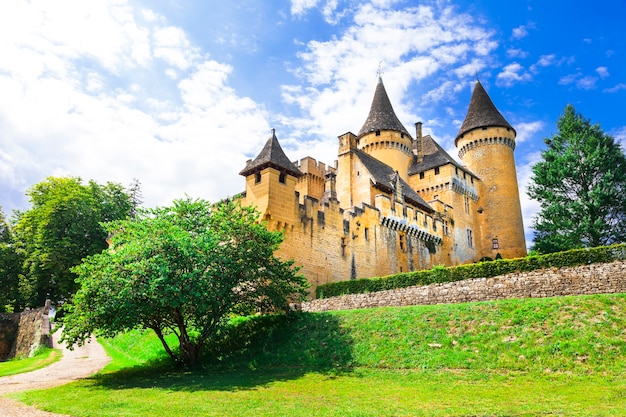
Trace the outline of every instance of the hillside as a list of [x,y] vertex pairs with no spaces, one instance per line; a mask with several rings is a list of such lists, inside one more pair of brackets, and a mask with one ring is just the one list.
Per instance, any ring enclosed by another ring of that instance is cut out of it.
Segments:
[[23,400],[61,414],[100,416],[283,416],[349,416],[552,415],[603,416],[622,415],[626,407],[626,295],[594,295],[475,303],[295,314],[291,316],[258,317],[238,320],[226,341],[216,351],[208,352],[203,368],[189,372],[171,368],[160,361],[164,354],[152,334],[135,332],[103,341],[114,361],[106,372],[96,378],[50,390],[20,394]]

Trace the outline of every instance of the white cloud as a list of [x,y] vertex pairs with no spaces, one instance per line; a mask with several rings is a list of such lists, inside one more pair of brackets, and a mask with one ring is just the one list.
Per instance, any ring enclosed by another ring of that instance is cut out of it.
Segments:
[[534,139],[534,135],[541,131],[545,127],[543,121],[535,121],[531,122],[519,122],[515,124],[516,136],[516,140],[517,144],[529,141]]
[[557,64],[556,58],[557,57],[553,54],[549,55],[542,55],[537,62],[530,67],[530,71],[536,74],[537,73],[539,72],[540,68],[544,67],[548,67]]
[[601,78],[605,78],[609,76],[610,75],[607,67],[601,66],[597,68],[596,67],[596,72]]
[[528,52],[521,49],[519,49],[511,48],[506,51],[508,57],[511,58],[525,58],[528,56]]
[[213,200],[243,190],[243,179],[237,176],[252,149],[259,149],[270,131],[265,110],[248,98],[240,97],[229,84],[232,67],[203,57],[181,29],[171,26],[155,13],[146,10],[135,11],[122,0],[101,1],[29,2],[16,0],[0,7],[0,53],[13,59],[0,61],[0,176],[0,204],[7,210],[24,206],[24,189],[51,175],[72,175],[101,182],[114,181],[126,185],[134,178],[141,180],[146,206],[162,205],[186,194]]
[[613,87],[602,90],[604,91],[602,92],[615,93],[621,90],[626,90],[626,83],[619,83]]
[[512,33],[512,38],[515,39],[520,39],[525,37],[528,35],[528,31],[526,27],[527,26],[522,25],[516,28],[513,28]]
[[[420,107],[430,108],[447,93],[458,93],[467,82],[466,78],[485,68],[491,61],[490,55],[498,46],[492,31],[476,24],[472,16],[459,13],[456,8],[436,5],[391,9],[392,0],[355,5],[352,25],[327,41],[312,40],[306,44],[306,50],[298,55],[303,65],[295,72],[299,79],[299,87],[283,86],[283,96],[287,102],[299,105],[306,123],[304,129],[312,130],[320,137],[336,137],[339,132],[358,131],[367,114],[376,82],[376,70],[381,60],[385,86],[400,120],[409,128],[420,116]],[[418,83],[436,74],[439,80],[437,87],[423,89],[421,97],[407,97],[406,93],[412,83]],[[336,156],[336,143],[332,141],[332,151]],[[294,135],[300,135],[295,125]],[[345,13],[344,9],[336,13]]]
[[517,83],[527,82],[532,80],[532,75],[528,72],[519,63],[515,62],[504,67],[502,71],[497,75],[496,79],[497,79],[496,83],[498,86],[509,87]]
[[580,89],[588,90],[596,87],[596,83],[598,79],[597,77],[589,76],[585,76],[576,81],[576,86]]

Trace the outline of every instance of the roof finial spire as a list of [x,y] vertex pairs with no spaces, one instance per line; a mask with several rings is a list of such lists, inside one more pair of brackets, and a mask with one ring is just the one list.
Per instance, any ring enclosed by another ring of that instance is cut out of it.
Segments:
[[379,61],[377,72],[377,78],[380,79],[382,78],[382,76],[384,73],[382,69],[382,65],[383,61]]

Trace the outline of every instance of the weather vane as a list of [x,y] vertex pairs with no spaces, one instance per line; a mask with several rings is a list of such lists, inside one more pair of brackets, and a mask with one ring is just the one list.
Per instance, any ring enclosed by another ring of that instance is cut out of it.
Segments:
[[377,73],[377,78],[381,78],[384,73],[382,70],[382,62],[384,61],[380,61],[378,66]]

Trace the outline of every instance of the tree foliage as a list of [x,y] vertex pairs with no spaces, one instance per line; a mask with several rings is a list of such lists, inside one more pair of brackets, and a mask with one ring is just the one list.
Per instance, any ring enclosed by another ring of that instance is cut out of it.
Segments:
[[558,132],[549,139],[544,139],[547,149],[542,152],[542,160],[532,167],[533,175],[528,191],[529,197],[538,201],[541,207],[540,211],[534,220],[535,238],[535,249],[543,253],[547,253],[583,247],[593,247],[615,243],[624,242],[626,238],[626,158],[620,145],[609,135],[604,133],[598,124],[593,125],[568,104],[557,122]]
[[0,208],[0,312],[11,311],[19,311],[23,306],[23,301],[20,296],[19,286],[20,282],[22,261],[15,247],[11,225],[7,221],[1,207]]
[[24,259],[24,272],[26,279],[20,287],[27,306],[41,306],[47,297],[56,303],[61,303],[71,298],[79,286],[75,282],[76,275],[69,269],[78,264],[87,256],[100,252],[107,247],[107,233],[100,223],[125,218],[129,215],[131,207],[129,198],[121,185],[113,183],[101,185],[91,181],[84,185],[79,178],[61,178],[51,177],[31,187],[27,192],[31,205],[29,210],[19,214],[15,228],[15,243]]
[[[293,261],[283,262],[273,255],[282,240],[281,233],[269,231],[257,222],[258,214],[255,210],[231,201],[224,201],[212,206],[206,201],[185,199],[174,202],[173,206],[139,211],[135,220],[115,221],[106,227],[113,235],[111,249],[89,257],[75,269],[80,287],[65,318],[63,338],[71,345],[82,342],[93,332],[107,337],[135,328],[150,329],[154,331],[173,360],[190,366],[196,363],[204,346],[219,337],[232,314],[247,314],[288,308],[288,300],[304,297],[306,281],[293,266]],[[176,335],[178,346],[169,346],[164,336],[172,333]]]

